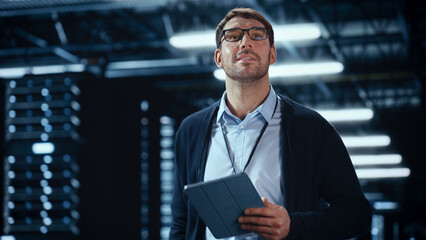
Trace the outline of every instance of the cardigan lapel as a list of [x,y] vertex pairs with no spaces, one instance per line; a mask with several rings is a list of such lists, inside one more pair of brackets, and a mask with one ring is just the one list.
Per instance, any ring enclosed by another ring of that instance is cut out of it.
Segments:
[[294,179],[293,175],[292,166],[293,159],[291,141],[291,135],[292,133],[291,128],[291,124],[293,119],[294,113],[294,107],[292,103],[288,99],[288,98],[280,95],[281,99],[281,109],[283,118],[281,122],[282,132],[282,147],[283,151],[282,160],[282,182],[282,186],[284,186],[283,192],[284,196],[284,206],[290,213],[294,205],[294,191],[292,181]]
[[202,182],[204,178],[205,168],[207,159],[208,149],[208,148],[211,138],[212,123],[216,116],[219,108],[219,105],[220,101],[217,101],[217,102],[213,104],[210,108],[211,108],[205,115],[201,123],[204,128],[205,125],[205,131],[203,131],[203,140],[201,148],[201,153],[199,159],[197,174],[197,178],[198,182]]

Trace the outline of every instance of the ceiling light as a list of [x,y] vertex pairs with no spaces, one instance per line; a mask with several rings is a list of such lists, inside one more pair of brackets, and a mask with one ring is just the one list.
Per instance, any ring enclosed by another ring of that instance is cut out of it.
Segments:
[[372,119],[374,114],[372,110],[367,108],[359,108],[355,109],[350,109],[328,110],[317,110],[327,121],[332,122],[336,122],[355,121],[361,121],[368,120]]
[[274,38],[278,41],[295,41],[310,40],[319,38],[321,36],[321,32],[319,27],[318,24],[314,23],[307,23],[303,24],[281,25],[274,27]]
[[148,68],[165,67],[171,67],[187,65],[194,65],[198,64],[198,59],[194,57],[190,57],[188,58],[167,59],[147,60],[135,60],[131,61],[113,62],[109,63],[107,67],[107,70],[134,69]]
[[3,235],[5,236],[0,236],[0,240],[15,240],[15,237],[11,235]]
[[398,203],[394,202],[386,201],[377,201],[379,202],[374,202],[373,207],[374,209],[379,210],[393,210],[398,208]]
[[54,152],[55,148],[54,144],[50,142],[44,142],[42,143],[35,143],[32,145],[32,149],[33,153],[38,154],[49,154]]
[[81,64],[66,64],[62,65],[55,65],[35,66],[11,68],[1,68],[0,71],[0,78],[11,79],[21,78],[28,74],[40,75],[45,74],[55,74],[69,72],[84,72],[85,68],[85,65]]
[[204,47],[213,48],[216,46],[215,39],[215,31],[213,30],[207,30],[209,31],[188,32],[180,34],[173,36],[169,39],[170,44],[175,47],[178,48],[199,48]]
[[56,74],[68,72],[82,72],[85,70],[85,66],[82,64],[66,64],[64,65],[52,65],[40,66],[36,66],[32,67],[31,72],[31,73],[35,75],[50,74]]
[[344,143],[347,148],[364,147],[378,147],[387,146],[389,145],[391,141],[389,136],[385,135],[375,135],[373,136],[346,136],[342,137],[342,139]]
[[0,78],[8,79],[21,78],[28,72],[28,68],[22,67],[18,67],[16,68],[1,68],[0,71]]
[[[274,28],[274,36],[275,42],[295,41],[299,41],[316,39],[320,37],[321,33],[319,26],[315,23],[305,23],[303,24],[297,24],[279,25]],[[204,31],[198,31],[182,33],[177,34],[171,37],[169,41],[171,45],[177,48],[199,48],[203,47],[210,48],[216,48],[215,35],[215,30],[206,30]]]
[[334,74],[342,72],[344,68],[342,63],[338,62],[319,62],[317,63],[307,63],[297,64],[275,65],[271,65],[269,74],[271,78],[285,77],[304,76],[313,75]]
[[357,175],[359,179],[371,179],[390,178],[395,178],[408,177],[410,174],[410,169],[406,168],[373,168],[369,169],[357,169],[355,170]]
[[[270,78],[280,78],[301,76],[318,75],[330,74],[334,74],[342,72],[344,68],[343,64],[339,62],[319,62],[317,63],[305,63],[297,64],[275,65],[271,65],[269,68],[269,74]],[[220,80],[226,80],[226,75],[223,69],[217,69],[214,73],[215,77]]]
[[401,163],[402,160],[402,156],[398,154],[381,154],[377,155],[351,155],[351,159],[354,166],[373,165],[382,165],[393,164],[397,164]]
[[31,73],[35,75],[49,74],[53,74],[62,73],[66,72],[66,67],[63,65],[52,65],[50,66],[41,66],[33,67]]

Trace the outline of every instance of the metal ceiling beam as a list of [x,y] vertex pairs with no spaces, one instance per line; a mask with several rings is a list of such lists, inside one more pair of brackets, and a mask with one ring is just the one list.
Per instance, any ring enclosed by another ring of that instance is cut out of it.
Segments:
[[[330,51],[340,62],[345,63],[346,60],[344,55],[341,50],[338,46],[338,44],[335,39],[330,39],[331,35],[328,29],[315,10],[308,6],[308,13],[311,18],[317,23],[320,25],[323,36],[325,38]],[[370,108],[374,108],[374,104],[373,103],[368,97],[364,88],[358,83],[358,79],[353,75],[350,75],[350,80],[354,87],[358,95],[358,96],[365,105],[366,107]]]
[[34,15],[49,14],[53,12],[62,13],[96,11],[106,11],[120,9],[132,9],[137,10],[140,12],[151,12],[168,5],[169,0],[145,0],[141,1],[137,0],[128,0],[114,1],[116,0],[81,1],[77,4],[73,1],[69,0],[55,1],[45,2],[47,1],[21,0],[19,5],[5,4],[7,3],[0,2],[0,17],[8,17]]
[[[40,47],[44,48],[48,46],[48,42],[45,40],[40,38],[35,35],[30,33],[25,30],[18,27],[12,27],[13,32],[20,37],[27,40],[36,45]],[[59,47],[53,47],[53,53],[62,58],[72,63],[80,63],[80,58],[77,56]]]
[[[104,43],[82,44],[69,44],[65,46],[60,46],[65,50],[71,52],[109,52],[135,49],[146,48],[154,48],[152,49],[164,48],[164,41],[159,40],[152,42],[132,41],[109,43]],[[57,46],[47,46],[43,47],[24,47],[16,48],[0,49],[0,56],[14,56],[18,57],[22,55],[41,54],[45,54],[52,53]]]
[[326,39],[326,43],[328,46],[331,52],[337,60],[344,64],[345,63],[345,59],[342,53],[339,48],[338,48],[335,40],[330,38],[332,36],[331,35],[327,27],[316,12],[317,11],[313,10],[308,4],[307,9],[307,11],[310,17],[320,26],[323,38]]
[[59,39],[62,45],[66,45],[68,42],[67,37],[66,35],[62,24],[57,13],[56,12],[52,12],[51,16],[53,21],[54,21],[54,25]]

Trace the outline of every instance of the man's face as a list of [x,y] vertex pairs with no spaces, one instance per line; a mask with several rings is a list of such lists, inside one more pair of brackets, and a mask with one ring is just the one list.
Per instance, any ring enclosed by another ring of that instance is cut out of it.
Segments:
[[[269,65],[275,63],[276,55],[275,46],[270,47],[268,39],[259,41],[253,40],[249,37],[247,32],[245,32],[243,38],[236,42],[229,42],[224,39],[221,45],[221,49],[217,49],[215,53],[215,60],[218,67],[223,68],[228,77],[239,82],[244,83],[255,82],[267,76]],[[256,20],[252,19],[244,19],[239,17],[235,17],[228,21],[224,27],[224,30],[234,28],[248,29],[254,27],[265,27],[263,24]]]

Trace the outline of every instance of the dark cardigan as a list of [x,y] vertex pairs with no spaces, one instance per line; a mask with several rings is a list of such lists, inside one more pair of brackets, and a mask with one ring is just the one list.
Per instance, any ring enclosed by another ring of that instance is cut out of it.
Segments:
[[[335,128],[331,125],[316,112],[285,97],[281,96],[282,128],[281,140],[283,151],[283,193],[285,202],[284,206],[289,213],[291,222],[289,235],[287,239],[347,239],[369,231],[371,223],[371,206],[361,191],[359,183],[348,153],[342,141]],[[212,125],[218,110],[219,101],[211,106],[191,115],[184,120],[177,132],[175,144],[175,162],[174,189],[171,207],[173,218],[170,235],[170,239],[186,239],[197,240],[205,238],[205,225],[182,192],[185,185],[203,181]]]

